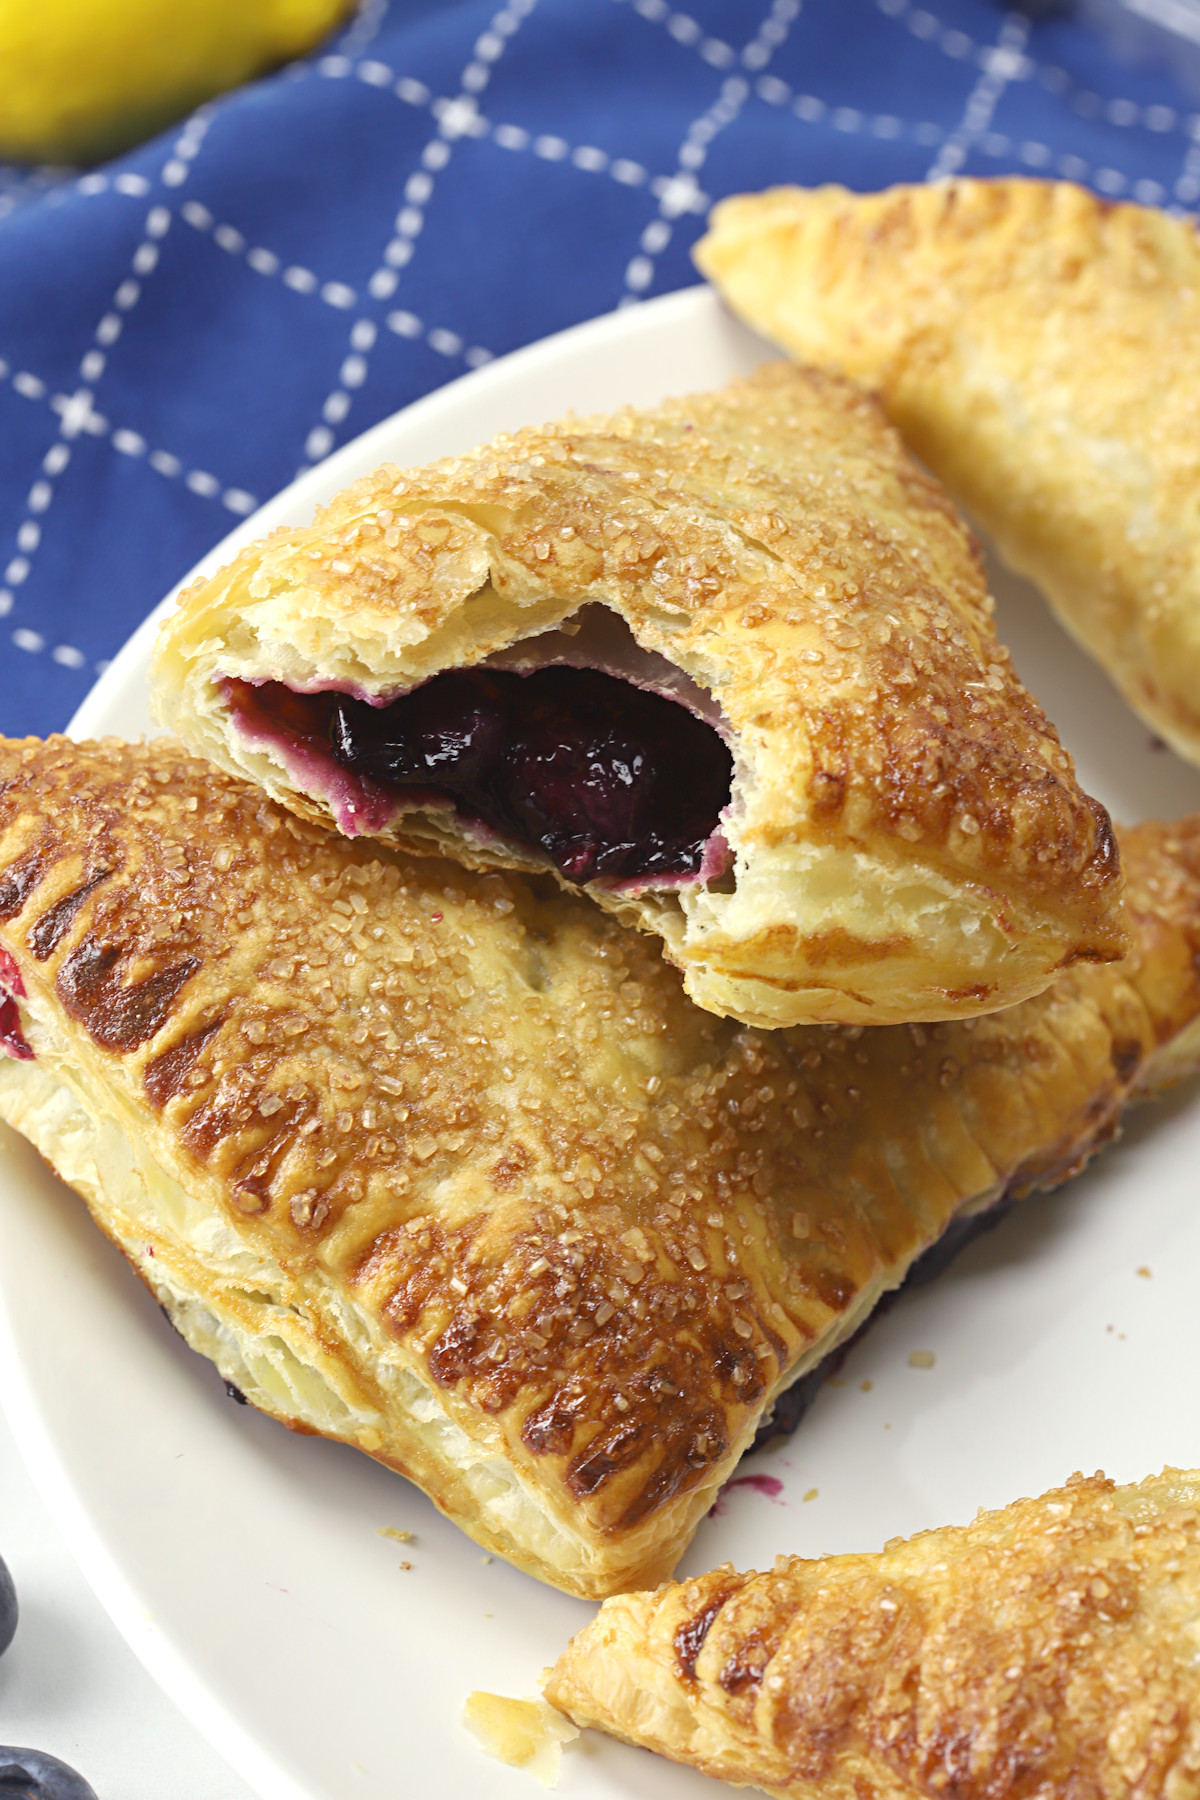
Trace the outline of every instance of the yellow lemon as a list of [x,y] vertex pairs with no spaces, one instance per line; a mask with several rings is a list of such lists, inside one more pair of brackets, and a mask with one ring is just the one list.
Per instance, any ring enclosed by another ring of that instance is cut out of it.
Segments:
[[201,102],[311,48],[349,8],[349,0],[0,0],[0,159],[41,162],[91,162],[110,156],[157,132]]

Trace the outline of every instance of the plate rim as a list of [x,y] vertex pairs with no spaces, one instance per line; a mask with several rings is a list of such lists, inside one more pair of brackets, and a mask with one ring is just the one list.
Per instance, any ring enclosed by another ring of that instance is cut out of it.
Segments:
[[55,1441],[21,1372],[22,1358],[3,1298],[0,1294],[0,1374],[3,1378],[3,1410],[14,1440],[37,1493],[83,1577],[113,1625],[155,1683],[240,1778],[264,1800],[313,1800],[313,1790],[299,1787],[231,1713],[148,1615],[59,1457]]

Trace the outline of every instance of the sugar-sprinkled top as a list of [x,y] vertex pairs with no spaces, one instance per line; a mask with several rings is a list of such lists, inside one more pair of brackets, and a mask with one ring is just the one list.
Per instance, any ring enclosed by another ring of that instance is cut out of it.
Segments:
[[563,1654],[546,1687],[548,1698],[575,1719],[644,1742],[647,1714],[634,1703],[647,1688],[661,1698],[653,1747],[695,1761],[692,1721],[703,1708],[706,1769],[720,1745],[720,1772],[735,1783],[854,1800],[867,1784],[898,1795],[937,1792],[945,1784],[964,1800],[1014,1800],[1022,1794],[1131,1793],[1159,1800],[1189,1789],[1195,1764],[1200,1696],[1193,1623],[1200,1600],[1200,1472],[1168,1469],[1133,1486],[1118,1488],[1102,1475],[1075,1475],[1063,1486],[955,1526],[894,1540],[879,1554],[778,1558],[774,1570],[741,1574],[727,1564],[691,1580],[611,1600]]
[[[208,754],[227,760],[208,683],[220,672],[392,696],[446,668],[474,662],[569,615],[586,599],[618,611],[643,647],[666,656],[717,699],[736,753],[731,838],[744,856],[811,842],[853,846],[988,882],[1034,930],[1061,933],[1071,954],[1120,954],[1119,879],[1107,815],[1078,788],[1070,758],[996,637],[978,548],[946,493],[911,457],[875,400],[836,375],[775,363],[718,391],[598,418],[573,418],[516,433],[421,469],[381,468],[344,491],[306,528],[278,532],[187,593],[162,630],[156,665],[162,717]],[[304,816],[327,818],[319,803],[279,790]]]
[[0,941],[29,992],[23,1007],[38,1054],[140,1112],[154,1155],[282,1268],[299,1302],[318,1307],[315,1273],[333,1278],[417,1360],[462,1414],[487,1419],[525,1475],[604,1534],[631,1530],[728,1463],[779,1379],[876,1284],[891,1282],[969,1197],[1064,1174],[1106,1131],[1158,1045],[1200,1006],[1190,946],[1200,881],[1197,827],[1145,828],[1134,844],[1147,964],[1070,972],[1047,997],[962,1025],[753,1031],[695,1009],[653,943],[551,884],[368,848],[310,826],[170,743],[85,745],[0,742]]

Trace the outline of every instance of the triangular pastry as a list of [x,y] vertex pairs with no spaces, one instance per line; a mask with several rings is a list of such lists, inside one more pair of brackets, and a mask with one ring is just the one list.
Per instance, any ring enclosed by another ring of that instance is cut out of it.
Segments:
[[1200,248],[1193,220],[1106,199],[1071,183],[1008,178],[962,179],[858,195],[840,187],[784,188],[729,199],[717,206],[695,259],[739,316],[802,361],[841,371],[877,390],[910,444],[989,533],[1007,562],[1039,584],[1074,637],[1097,658],[1136,711],[1185,758],[1200,763]]
[[665,1577],[776,1398],[851,1333],[948,1225],[1010,1193],[1062,1179],[1110,1134],[1129,1094],[1192,1066],[1200,1039],[1200,822],[1139,829],[1126,839],[1138,946],[1125,964],[1068,971],[1047,995],[979,1021],[874,1029],[817,1027],[763,1034],[696,1009],[651,940],[553,883],[394,853],[305,822],[170,742],[0,742],[0,1110],[77,1190],[185,1335],[255,1405],[297,1427],[354,1443],[408,1475],[485,1547],[567,1590],[594,1597]]
[[308,528],[277,532],[189,591],[163,627],[153,668],[158,718],[191,747],[313,821],[483,867],[555,872],[628,923],[658,934],[698,1005],[764,1027],[825,1020],[868,1024],[974,1015],[1029,996],[1075,959],[1120,955],[1119,884],[1106,815],[1078,789],[1070,760],[996,639],[977,550],[944,493],[910,458],[874,403],[840,380],[778,364],[711,395],[523,432],[424,469],[383,468],[338,496]]
[[778,1559],[772,1572],[739,1574],[728,1565],[683,1583],[611,1599],[562,1656],[545,1685],[548,1698],[579,1725],[593,1725],[738,1786],[753,1785],[785,1800],[933,1800],[997,1800],[997,1796],[1138,1796],[1140,1800],[1186,1800],[1200,1788],[1200,1471],[1171,1470],[1126,1488],[1097,1475],[978,1516],[971,1525],[927,1531],[875,1554]]

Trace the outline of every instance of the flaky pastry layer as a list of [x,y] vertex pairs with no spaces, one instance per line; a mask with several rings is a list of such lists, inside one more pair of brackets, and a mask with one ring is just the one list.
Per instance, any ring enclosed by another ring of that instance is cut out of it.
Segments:
[[580,1725],[594,1725],[740,1786],[753,1785],[785,1800],[913,1800],[951,1793],[963,1800],[1017,1800],[1017,1796],[1138,1796],[1140,1800],[1188,1800],[1200,1790],[1200,1471],[1168,1470],[1131,1487],[1077,1475],[1062,1488],[977,1517],[971,1526],[928,1531],[876,1554],[805,1559],[780,1557],[770,1573],[738,1574],[729,1564],[685,1583],[609,1600],[559,1660],[546,1686],[547,1697]]
[[252,780],[302,817],[483,868],[547,869],[542,852],[476,827],[419,792],[361,789],[311,747],[247,724],[229,681],[383,700],[520,646],[527,662],[575,655],[557,628],[576,629],[583,609],[621,623],[634,684],[682,692],[722,733],[734,758],[731,798],[719,821],[729,867],[665,885],[589,881],[586,891],[625,922],[659,934],[692,999],[713,1012],[767,1027],[821,1020],[871,1024],[973,1015],[1029,996],[1074,960],[1122,954],[1118,875],[1107,816],[1079,790],[1069,758],[996,639],[977,550],[944,493],[909,457],[874,402],[836,378],[778,364],[715,394],[522,432],[422,470],[380,469],[335,499],[310,528],[278,532],[187,593],[161,632],[153,669],[158,718],[199,753]]
[[844,372],[876,389],[909,442],[994,538],[1006,561],[1041,585],[1062,621],[1103,666],[1137,712],[1184,757],[1200,763],[1200,246],[1193,223],[1150,208],[1108,201],[1070,182],[962,179],[859,196],[839,187],[777,189],[723,201],[695,258],[737,313],[799,359]]
[[1200,822],[1141,828],[1127,838],[1136,948],[1122,965],[1069,970],[1045,996],[984,1019],[949,1025],[756,1032],[693,1007],[652,941],[553,884],[390,852],[307,824],[174,744],[0,742],[0,1060],[0,1111],[78,1191],[187,1338],[257,1405],[295,1427],[346,1439],[408,1475],[479,1542],[555,1585],[594,1597],[665,1577],[778,1394],[849,1334],[951,1221],[1008,1193],[1061,1180],[1110,1134],[1130,1093],[1191,1068],[1200,1047]]

